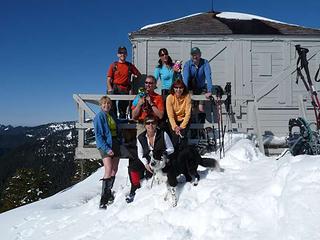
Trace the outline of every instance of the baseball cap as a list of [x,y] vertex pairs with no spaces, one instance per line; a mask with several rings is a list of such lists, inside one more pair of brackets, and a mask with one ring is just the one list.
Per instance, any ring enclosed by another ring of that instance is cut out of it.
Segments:
[[194,47],[192,48],[190,53],[192,54],[190,55],[197,54],[201,54],[201,52],[199,48],[198,47]]
[[118,53],[125,53],[126,55],[127,51],[126,47],[122,46],[121,45],[118,49]]

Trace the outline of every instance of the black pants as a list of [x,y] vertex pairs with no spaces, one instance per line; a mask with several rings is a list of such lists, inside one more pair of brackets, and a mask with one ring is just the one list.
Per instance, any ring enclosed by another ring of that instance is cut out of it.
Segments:
[[[115,115],[116,116],[118,116],[118,110],[119,112],[119,117],[122,118],[126,118],[127,110],[128,104],[129,106],[129,101],[118,101],[118,107],[117,106],[117,101],[113,100],[112,103],[112,108]],[[116,86],[114,86],[114,89],[113,94],[128,95],[129,93],[130,92],[126,90],[122,90]]]
[[[183,129],[179,132],[181,132],[181,136],[177,135],[170,125],[170,135],[172,142],[173,145],[175,149],[175,152],[178,151],[182,150],[184,148],[188,145],[188,137],[187,135],[189,130],[190,124],[189,122],[185,129]],[[179,122],[179,121],[175,123],[179,126],[181,125],[182,121]]]

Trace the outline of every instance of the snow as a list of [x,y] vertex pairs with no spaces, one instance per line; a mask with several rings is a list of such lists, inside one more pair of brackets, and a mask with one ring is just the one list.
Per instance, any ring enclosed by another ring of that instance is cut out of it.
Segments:
[[33,137],[33,135],[31,134],[26,134],[27,137]]
[[197,13],[190,15],[189,15],[179,18],[163,22],[151,24],[145,26],[140,29],[141,30],[153,27],[164,24],[177,21],[180,20],[191,17],[202,14],[202,12],[198,13]]
[[67,125],[69,124],[52,124],[48,127],[50,128],[54,131],[68,130],[71,128]]
[[[296,240],[301,239],[316,240],[320,239],[320,203],[320,156],[298,156],[294,157],[288,154],[277,161],[272,157],[267,157],[260,152],[249,139],[244,139],[244,135],[234,135],[226,140],[226,156],[219,161],[225,172],[210,171],[201,167],[198,169],[201,177],[198,187],[188,183],[179,184],[177,190],[179,199],[177,207],[172,208],[163,199],[166,189],[165,184],[155,185],[151,188],[150,182],[143,182],[142,188],[137,191],[135,201],[129,205],[125,201],[125,195],[129,190],[129,181],[127,175],[127,159],[121,159],[119,169],[115,183],[116,198],[114,203],[105,210],[98,210],[101,187],[99,180],[103,174],[102,168],[82,182],[49,198],[0,214],[0,224],[1,239],[10,240],[19,239],[24,240],[35,239],[39,240],[66,239],[86,240],[93,239],[140,239],[175,239],[180,240],[199,239],[211,239],[220,240],[224,239],[251,240]],[[211,153],[207,156],[218,157],[218,153]],[[183,177],[178,179],[183,182]]]
[[[216,17],[221,18],[229,19],[248,20],[254,20],[252,19],[263,20],[278,23],[290,25],[294,25],[283,22],[267,18],[255,15],[242,13],[234,12],[222,12],[218,14],[217,13]],[[203,12],[199,12],[201,13],[197,13],[179,18],[163,22],[151,24],[145,26],[140,29],[141,30],[153,27],[164,24],[174,22],[180,20],[198,15],[203,14]]]
[[252,19],[262,20],[279,23],[284,24],[288,24],[286,23],[275,20],[263,17],[255,15],[248,14],[235,12],[220,12],[222,13],[215,15],[220,18],[230,19],[247,20],[254,20]]
[[282,137],[270,135],[267,135],[263,137],[263,142],[264,144],[275,145],[285,145],[287,141],[287,136],[282,136]]
[[70,131],[66,137],[67,140],[71,140],[72,138],[72,131]]

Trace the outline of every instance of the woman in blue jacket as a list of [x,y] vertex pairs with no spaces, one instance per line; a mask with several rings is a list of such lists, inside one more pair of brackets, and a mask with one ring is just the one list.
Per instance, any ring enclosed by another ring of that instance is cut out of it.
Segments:
[[166,48],[162,48],[158,50],[159,59],[158,64],[155,69],[154,71],[154,75],[156,80],[160,79],[161,81],[161,95],[164,96],[164,100],[167,95],[169,95],[170,89],[172,84],[175,80],[179,71],[179,69],[175,69],[174,64]]
[[111,190],[113,186],[118,168],[120,153],[120,140],[117,127],[116,119],[110,112],[112,106],[112,102],[110,98],[106,96],[102,96],[99,102],[102,110],[94,117],[94,127],[96,142],[97,147],[101,155],[103,161],[105,173],[102,179],[102,190],[100,204],[100,208],[105,208],[114,201],[114,196]]

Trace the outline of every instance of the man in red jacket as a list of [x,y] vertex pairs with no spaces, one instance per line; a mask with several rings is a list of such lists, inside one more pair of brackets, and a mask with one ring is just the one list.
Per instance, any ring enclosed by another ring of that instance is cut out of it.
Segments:
[[[131,93],[132,88],[132,84],[131,77],[136,78],[140,77],[142,75],[137,68],[131,63],[126,61],[127,53],[127,49],[123,46],[119,46],[117,55],[119,60],[110,65],[107,75],[107,89],[108,94],[122,94],[126,95]],[[127,108],[130,101],[119,101],[118,105],[119,109],[119,118],[125,119],[127,114]],[[117,108],[116,101],[113,101],[113,110],[116,116],[118,116],[117,112]]]

